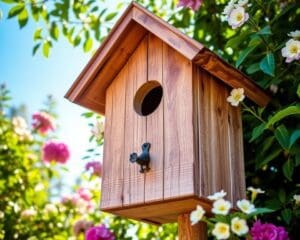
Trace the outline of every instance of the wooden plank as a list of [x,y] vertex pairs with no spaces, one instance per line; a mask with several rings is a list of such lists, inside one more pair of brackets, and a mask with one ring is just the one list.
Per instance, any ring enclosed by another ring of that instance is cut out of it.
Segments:
[[240,107],[229,106],[229,114],[228,118],[229,126],[229,134],[230,148],[232,169],[233,175],[233,182],[234,186],[232,187],[233,203],[236,203],[237,200],[244,199],[246,198],[246,190],[245,175],[244,160],[243,139],[242,120],[241,115],[241,111]]
[[189,220],[190,214],[186,213],[186,214],[179,215],[178,220],[178,232],[179,240],[206,240],[207,238],[207,227],[205,223],[201,222],[197,224],[193,225],[191,225],[190,218]]
[[[147,139],[151,144],[150,154],[151,158],[150,166],[151,170],[145,174],[145,202],[149,202],[163,199],[163,188],[164,156],[164,125],[163,121],[164,109],[164,97],[163,97],[158,107],[154,112],[147,116]],[[149,34],[148,39],[148,80],[154,80],[158,82],[163,85],[162,79],[163,75],[163,42],[158,38],[151,34]]]
[[163,44],[163,66],[164,64],[163,75],[164,103],[164,125],[165,153],[164,157],[165,161],[164,170],[164,198],[166,199],[183,195],[194,194],[195,190],[193,185],[194,179],[194,151],[193,114],[192,81],[192,66],[191,62],[167,45]]
[[[103,209],[104,211],[112,213],[121,216],[133,219],[141,219],[146,220],[154,222],[165,223],[176,222],[177,218],[180,214],[188,213],[195,209],[197,205],[201,205],[205,210],[206,212],[210,212],[211,208],[211,202],[207,200],[202,198],[198,198],[194,196],[188,196],[190,197],[185,197],[169,200],[160,201],[156,202],[140,204],[125,206],[121,208],[117,208]],[[161,222],[157,219],[161,219]]]
[[138,45],[142,40],[146,33],[146,30],[136,24],[132,24],[126,31],[126,38],[123,33],[123,37],[122,40],[114,50],[114,54],[108,59],[100,70],[98,74],[93,81],[91,81],[89,86],[83,93],[82,99],[86,98],[90,101],[97,105],[105,104],[105,97],[104,99],[106,89],[114,78],[126,63]]
[[[124,205],[136,204],[139,203],[144,203],[145,195],[145,174],[140,173],[140,165],[129,162],[129,157],[131,153],[135,152],[138,154],[142,153],[141,145],[147,141],[146,136],[146,118],[137,114],[134,109],[133,104],[135,94],[140,87],[147,82],[147,37],[145,37],[128,62],[128,72],[126,86],[126,102],[125,106],[126,110],[125,135],[125,148],[124,171]],[[124,103],[118,107],[124,106]]]
[[221,80],[225,83],[233,88],[244,88],[246,97],[248,97],[260,106],[266,106],[271,99],[271,97],[261,88],[254,82],[241,72],[223,60],[215,54],[208,49],[204,48],[199,53],[193,60],[193,62],[209,72],[214,76]]
[[142,26],[150,32],[158,37],[170,46],[188,59],[192,60],[204,46],[202,44],[189,37],[174,27],[148,11],[140,5],[134,2],[133,3],[134,7],[133,10],[133,19]]
[[109,207],[118,207],[122,206],[123,200],[123,172],[124,150],[124,138],[125,112],[124,108],[120,107],[124,104],[125,100],[125,91],[126,75],[123,69],[115,80],[107,90],[107,106],[108,116],[105,132],[105,137],[106,141],[104,147],[104,163],[102,183],[102,195],[101,206],[102,208]]
[[209,136],[210,140],[211,164],[211,179],[214,184],[213,189],[214,193],[223,189],[227,192],[228,199],[232,200],[233,176],[234,172],[232,172],[231,163],[230,153],[229,148],[229,138],[228,133],[229,129],[228,118],[228,113],[229,103],[225,100],[228,96],[228,91],[225,85],[220,82],[210,75],[210,89],[211,93],[210,106],[210,132]]
[[118,45],[119,42],[122,38],[122,34],[132,23],[132,6],[125,11],[121,18],[120,18],[107,37],[82,71],[66,94],[65,97],[71,101],[75,101],[80,95],[87,86],[93,79],[101,66],[105,63],[107,59],[113,51],[114,47]]
[[198,134],[199,138],[198,142],[199,162],[198,168],[199,166],[199,196],[206,196],[214,192],[214,187],[213,189],[215,173],[213,174],[214,169],[212,168],[211,157],[212,159],[210,148],[210,133],[209,129],[211,128],[210,113],[210,104],[211,94],[210,87],[211,81],[209,74],[198,67],[196,67],[197,71],[195,71],[196,76],[194,76],[196,82],[193,84],[199,89],[194,93],[196,93],[195,97],[198,103],[197,109],[198,121]]

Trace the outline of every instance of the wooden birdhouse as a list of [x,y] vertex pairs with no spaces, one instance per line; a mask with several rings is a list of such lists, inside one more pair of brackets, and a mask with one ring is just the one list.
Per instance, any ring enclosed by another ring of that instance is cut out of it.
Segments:
[[246,76],[198,42],[190,38],[137,4],[133,2],[119,20],[109,35],[84,69],[66,95],[69,100],[105,116],[105,130],[101,209],[114,214],[143,221],[155,223],[165,223],[177,221],[177,216],[192,211],[198,203],[208,209],[211,203],[206,196],[222,189],[226,191],[229,200],[234,201],[245,197],[245,183],[241,113],[239,107],[233,107],[226,100],[232,88],[244,88],[246,96],[262,107],[269,101],[268,95]]

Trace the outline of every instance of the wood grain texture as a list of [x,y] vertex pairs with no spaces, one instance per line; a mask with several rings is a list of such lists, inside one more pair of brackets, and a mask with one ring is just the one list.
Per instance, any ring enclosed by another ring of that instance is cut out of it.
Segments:
[[134,2],[133,4],[136,8],[133,8],[133,13],[132,15],[134,20],[150,32],[158,37],[171,47],[190,60],[194,58],[203,47],[203,45],[179,31],[179,30],[167,23],[160,18],[151,13],[144,8],[140,5]]
[[232,190],[233,201],[235,204],[237,200],[244,199],[246,198],[246,189],[244,159],[243,135],[241,109],[242,108],[238,107],[229,106],[229,114],[228,118],[229,128],[229,135],[230,147],[232,170],[233,174],[232,185],[233,185]]
[[[154,112],[147,116],[147,141],[151,143],[151,150],[150,148],[151,159],[150,166],[151,170],[145,174],[145,202],[157,201],[163,199],[164,165],[164,97],[163,96],[160,104]],[[158,82],[163,86],[163,42],[158,38],[151,34],[148,34],[148,81],[154,80]]]
[[107,91],[107,107],[108,115],[107,122],[105,126],[104,160],[103,171],[104,174],[102,178],[102,193],[101,208],[110,207],[118,207],[123,205],[123,183],[124,179],[123,172],[124,150],[124,141],[125,109],[119,107],[125,104],[125,89],[124,87],[126,83],[126,68],[124,68],[116,78]]
[[87,99],[95,104],[100,104],[105,103],[105,97],[104,99],[106,89],[115,77],[126,63],[133,53],[141,41],[144,37],[146,33],[145,29],[142,28],[136,24],[132,23],[126,31],[126,37],[123,33],[123,37],[118,45],[114,50],[114,54],[108,59],[102,67],[100,71],[93,81],[92,81],[87,89],[83,93],[83,98]]
[[196,208],[196,206],[200,204],[208,213],[211,209],[211,202],[205,199],[194,197],[196,196],[188,196],[186,197],[180,197],[176,199],[172,199],[156,202],[147,203],[143,204],[137,204],[129,206],[118,208],[111,208],[103,209],[108,212],[125,217],[141,221],[150,222],[157,224],[169,223],[173,222],[177,222],[179,215],[190,212]]
[[185,214],[179,215],[178,218],[178,234],[179,240],[206,240],[207,238],[207,228],[205,223],[201,222],[197,224],[193,225],[191,225],[190,218],[189,220],[190,214],[186,213]]
[[251,80],[244,74],[223,60],[215,54],[209,50],[204,47],[199,53],[193,60],[193,62],[212,74],[214,76],[221,80],[226,84],[234,88],[244,88],[245,92],[245,95],[261,107],[266,106],[271,99],[270,95],[269,95],[253,81]]
[[199,104],[194,107],[195,113],[198,117],[198,127],[199,145],[198,149],[199,157],[199,196],[206,196],[222,189],[226,190],[228,199],[234,202],[238,199],[245,195],[243,147],[241,120],[239,109],[231,106],[226,100],[229,94],[229,89],[225,84],[205,71],[198,67],[197,73],[194,77],[194,87],[199,89],[194,91],[194,96]]
[[194,194],[194,185],[192,184],[194,180],[194,151],[193,114],[192,79],[192,66],[191,62],[167,45],[163,44],[163,78],[164,100],[164,137],[165,141],[164,150],[164,198],[166,199],[183,195]]
[[[128,62],[128,72],[126,84],[122,87],[126,88],[126,104],[125,139],[125,158],[123,159],[124,169],[124,205],[144,203],[145,195],[145,174],[140,173],[140,167],[138,164],[129,162],[129,157],[131,153],[135,152],[139,155],[142,152],[141,145],[147,141],[146,118],[137,114],[134,110],[133,103],[135,94],[140,87],[147,82],[147,51],[148,39],[146,36],[140,44]],[[125,105],[120,105],[119,108],[121,108]]]

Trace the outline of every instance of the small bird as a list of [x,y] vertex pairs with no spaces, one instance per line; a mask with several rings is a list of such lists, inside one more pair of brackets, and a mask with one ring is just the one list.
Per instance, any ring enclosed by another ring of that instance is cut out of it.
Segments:
[[143,173],[146,171],[146,172],[150,170],[149,164],[150,162],[150,153],[149,155],[150,145],[151,147],[150,143],[144,143],[142,146],[142,152],[139,157],[137,154],[138,153],[134,153],[130,154],[130,162],[135,163],[135,162],[141,166],[140,172]]

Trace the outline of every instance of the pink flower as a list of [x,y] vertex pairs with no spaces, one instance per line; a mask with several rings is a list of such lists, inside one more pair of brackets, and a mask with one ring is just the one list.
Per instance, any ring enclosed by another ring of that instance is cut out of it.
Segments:
[[93,227],[89,229],[86,233],[85,239],[88,240],[115,240],[115,237],[113,233],[107,228],[102,224],[103,225]]
[[90,228],[94,225],[93,224],[91,221],[86,221],[88,220],[81,219],[81,220],[76,221],[73,227],[73,231],[75,235],[76,236],[77,236],[81,233],[83,232],[84,233]]
[[49,162],[53,161],[64,164],[65,163],[66,163],[70,156],[70,153],[67,145],[61,142],[53,141],[49,141],[45,143],[42,149],[42,158],[44,162]]
[[287,240],[289,239],[288,234],[283,227],[280,226],[278,227],[272,224],[267,223],[263,224],[259,221],[256,221],[250,231],[250,233],[252,237],[253,240]]
[[183,7],[189,8],[195,11],[198,10],[202,3],[202,0],[180,0],[178,4],[178,7],[182,6]]
[[47,132],[51,130],[52,132],[55,128],[55,126],[53,117],[49,114],[45,112],[36,112],[38,113],[34,113],[32,117],[33,121],[32,125],[34,129],[38,131],[38,132],[42,134],[46,134]]
[[85,165],[85,169],[88,171],[91,168],[93,172],[93,175],[101,177],[102,170],[102,166],[100,162],[96,161],[91,161],[93,162],[89,162]]
[[85,188],[79,188],[77,191],[77,192],[80,197],[81,198],[85,200],[86,201],[90,201],[91,199],[91,194],[89,190]]

